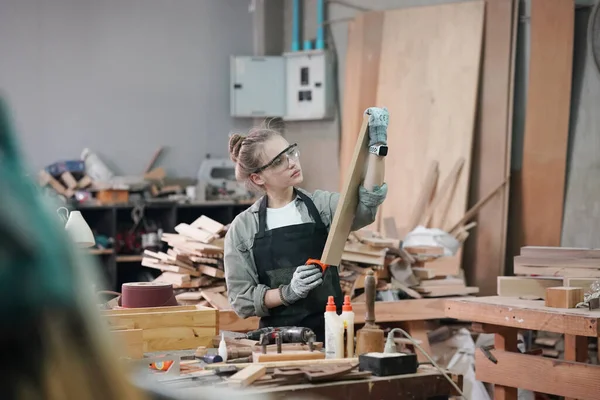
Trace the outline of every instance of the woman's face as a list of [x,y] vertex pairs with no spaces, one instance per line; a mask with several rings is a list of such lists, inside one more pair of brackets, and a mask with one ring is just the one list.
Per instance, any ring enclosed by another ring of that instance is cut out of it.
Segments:
[[262,166],[269,165],[267,168],[255,175],[255,182],[268,188],[277,189],[284,189],[292,186],[296,186],[303,182],[303,178],[297,146],[291,146],[282,136],[274,136],[263,144],[262,158]]

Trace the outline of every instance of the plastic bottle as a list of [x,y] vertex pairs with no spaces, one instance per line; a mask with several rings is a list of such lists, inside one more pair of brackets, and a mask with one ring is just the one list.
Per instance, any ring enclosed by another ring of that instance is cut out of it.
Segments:
[[342,309],[342,313],[340,317],[343,324],[344,331],[345,351],[345,357],[350,358],[354,357],[354,325],[355,317],[350,300],[350,296],[346,295],[344,299],[344,303]]
[[325,315],[325,351],[327,359],[343,358],[344,351],[343,332],[343,325],[340,317],[337,313],[336,307],[333,296],[329,296],[324,317]]
[[224,339],[224,333],[222,333],[222,335],[220,343],[218,349],[218,355],[223,359],[223,363],[227,361],[227,350],[226,343]]

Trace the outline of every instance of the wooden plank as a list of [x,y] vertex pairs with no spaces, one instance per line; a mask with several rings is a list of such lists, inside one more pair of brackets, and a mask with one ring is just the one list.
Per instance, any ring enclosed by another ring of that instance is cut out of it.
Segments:
[[124,348],[128,356],[135,359],[139,359],[143,358],[144,353],[143,338],[141,329],[128,329],[126,330],[121,330],[111,331],[111,334],[115,339],[118,343],[118,345]]
[[362,121],[362,113],[368,108],[376,104],[377,99],[376,95],[379,67],[383,21],[383,12],[366,12],[349,22],[345,69],[342,119],[341,124],[342,132],[340,142],[340,172],[339,191],[343,190],[347,174],[350,167],[359,131]]
[[141,314],[155,312],[162,313],[162,312],[185,311],[190,311],[197,310],[197,307],[193,305],[178,305],[180,306],[160,307],[134,308],[123,308],[108,310],[101,310],[101,315],[112,315],[135,314]]
[[600,313],[583,309],[559,309],[544,307],[544,301],[528,300],[506,297],[492,296],[488,297],[464,298],[459,300],[447,299],[445,303],[445,317],[469,321],[523,329],[538,330],[592,337],[598,337],[600,332],[598,322],[600,318]]
[[575,6],[573,0],[531,0],[529,76],[528,83],[522,172],[522,206],[521,245],[559,246],[561,237],[566,163],[568,141],[572,74]]
[[354,152],[349,169],[346,176],[345,186],[341,192],[325,245],[320,261],[327,265],[338,266],[341,260],[345,244],[350,232],[356,209],[358,202],[358,189],[363,177],[363,171],[366,163],[368,152],[368,129],[369,115],[363,114],[363,120],[355,146]]
[[205,299],[214,307],[219,310],[226,310],[232,308],[227,298],[223,295],[221,293],[208,291],[201,291],[201,296]]
[[600,389],[600,366],[575,362],[550,359],[543,357],[506,351],[491,350],[492,355],[497,359],[497,363],[490,361],[482,351],[475,351],[476,379],[483,382],[487,382],[510,387],[517,387],[521,389],[575,398],[582,400],[597,400]]
[[[510,172],[512,122],[511,101],[513,81],[513,47],[516,47],[514,29],[518,22],[514,19],[518,14],[515,5],[515,0],[487,0],[485,12],[485,28],[478,114],[475,131],[471,178],[471,198],[476,200],[484,197],[497,183],[507,179]],[[466,242],[465,261],[466,274],[470,279],[470,284],[479,287],[481,295],[490,295],[494,293],[495,278],[504,275],[506,246],[506,231],[508,216],[507,202],[509,194],[508,184],[476,215],[477,228],[471,232],[471,239]]]
[[563,286],[563,279],[559,277],[542,277],[538,278],[532,277],[515,277],[499,276],[497,279],[497,295],[509,297],[534,296],[544,300],[546,296],[546,289],[549,287]]
[[515,256],[514,259],[515,266],[520,265],[535,267],[548,267],[569,268],[573,268],[586,269],[584,268],[596,269],[600,268],[600,259],[572,258],[538,258],[522,256]]
[[145,352],[194,349],[200,346],[208,346],[212,343],[212,339],[217,332],[216,326],[212,327],[173,327],[163,328],[143,329],[142,333]]
[[600,249],[577,248],[569,247],[532,246],[525,246],[520,249],[520,255],[525,257],[534,258],[579,258],[600,259]]
[[591,289],[591,285],[596,282],[599,278],[589,278],[569,277],[565,277],[564,279],[563,277],[564,285],[564,286],[573,287],[580,287],[584,288],[585,292]]
[[134,314],[104,315],[104,317],[108,322],[109,326],[113,325],[120,326],[133,322],[135,329],[144,329],[185,326],[192,327],[212,327],[217,325],[217,311],[209,308],[205,308],[201,310],[192,310],[165,312],[133,313]]
[[[460,157],[464,158],[465,164],[448,212],[448,222],[452,224],[459,220],[466,211],[470,169],[483,31],[484,1],[474,1],[385,11],[380,67],[376,104],[385,105],[390,111],[390,124],[388,128],[388,143],[391,148],[403,149],[398,153],[391,152],[386,159],[386,169],[402,179],[402,184],[389,185],[387,198],[381,208],[382,218],[394,217],[402,238],[411,227],[407,226],[417,201],[428,169],[433,160],[439,163],[440,176],[447,175]],[[460,256],[452,260],[458,271],[461,260]]]
[[303,360],[307,360],[307,363],[314,360],[325,359],[325,353],[316,351],[311,352],[309,351],[287,351],[280,353],[271,353],[263,354],[259,352],[255,352],[253,355],[253,362],[265,362],[288,361]]
[[252,383],[266,374],[266,367],[261,365],[251,365],[238,372],[233,375],[228,379],[228,383],[231,385],[242,388],[251,385]]
[[590,278],[595,277],[600,278],[600,268],[588,268],[560,267],[559,266],[553,267],[541,267],[522,265],[515,262],[514,267],[514,273],[518,275],[532,275],[545,276],[568,277]]

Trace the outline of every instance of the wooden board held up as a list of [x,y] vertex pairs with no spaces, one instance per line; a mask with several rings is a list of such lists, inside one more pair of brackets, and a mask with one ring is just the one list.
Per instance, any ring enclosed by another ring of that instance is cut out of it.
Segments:
[[364,114],[358,137],[349,169],[346,178],[345,185],[340,195],[338,203],[321,259],[322,262],[328,265],[338,266],[341,260],[346,241],[349,235],[358,203],[358,194],[359,186],[363,178],[363,173],[366,162],[368,151],[368,129],[369,115]]

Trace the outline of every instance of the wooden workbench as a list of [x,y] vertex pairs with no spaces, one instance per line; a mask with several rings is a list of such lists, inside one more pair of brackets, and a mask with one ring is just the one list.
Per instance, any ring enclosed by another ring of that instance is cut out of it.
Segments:
[[[477,351],[475,359],[476,378],[481,381],[495,384],[495,399],[510,400],[517,400],[517,388],[582,400],[598,400],[600,391],[600,366],[587,364],[587,337],[599,337],[600,310],[547,308],[542,300],[524,300],[509,297],[491,296],[475,298],[447,299],[445,305],[445,315],[450,318],[481,323],[483,331],[495,334],[495,346],[487,355],[482,351]],[[565,360],[556,360],[534,355],[522,354],[517,350],[517,330],[539,330],[565,334]]]
[[[309,384],[289,385],[273,387],[251,387],[243,389],[245,394],[252,395],[261,394],[266,395],[270,399],[285,399],[291,396],[303,396],[307,398],[312,398],[319,396],[329,399],[351,400],[388,399],[394,398],[403,399],[428,399],[432,398],[441,399],[457,395],[456,391],[451,385],[440,373],[433,369],[427,368],[416,373],[389,377],[374,377],[362,380],[350,381],[329,382],[317,384]],[[204,387],[187,387],[178,390],[178,392],[191,398],[202,393]],[[462,389],[462,377],[455,377],[455,383]]]

